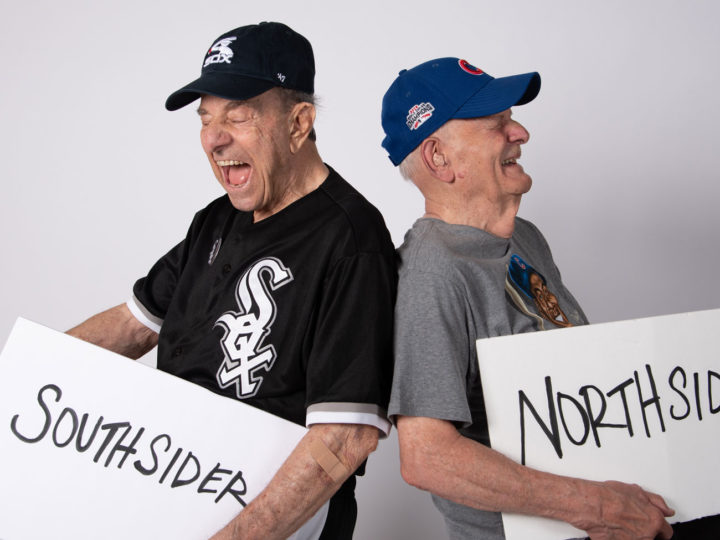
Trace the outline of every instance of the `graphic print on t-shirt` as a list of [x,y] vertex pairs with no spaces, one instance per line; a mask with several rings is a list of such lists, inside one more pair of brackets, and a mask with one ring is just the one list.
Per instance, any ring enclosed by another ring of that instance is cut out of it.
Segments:
[[272,324],[275,320],[277,308],[271,292],[294,280],[291,271],[277,258],[269,257],[258,260],[247,269],[238,281],[236,289],[236,298],[239,312],[228,311],[217,320],[215,325],[224,328],[224,336],[220,341],[224,354],[224,359],[217,373],[217,381],[222,389],[235,384],[237,397],[243,399],[255,396],[264,380],[259,372],[272,369],[276,356],[276,351],[272,344],[264,345],[265,338],[270,334]]
[[[533,301],[538,314],[544,319],[559,327],[568,327],[572,325],[560,307],[557,297],[547,287],[547,282],[543,276],[517,254],[513,254],[510,259],[506,281],[506,285],[521,293],[525,297]],[[517,304],[523,301],[516,294],[510,294]],[[526,305],[518,305],[523,311],[527,312]]]

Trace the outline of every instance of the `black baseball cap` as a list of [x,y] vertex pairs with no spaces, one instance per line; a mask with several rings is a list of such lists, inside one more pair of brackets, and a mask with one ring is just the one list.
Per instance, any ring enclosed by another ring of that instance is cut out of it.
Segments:
[[165,105],[169,111],[177,110],[206,94],[232,100],[242,100],[254,97],[274,87],[293,89],[312,94],[314,90],[314,58],[311,45],[308,40],[284,24],[276,22],[262,22],[257,24],[240,27],[225,33],[213,41],[204,58],[200,77],[167,97]]

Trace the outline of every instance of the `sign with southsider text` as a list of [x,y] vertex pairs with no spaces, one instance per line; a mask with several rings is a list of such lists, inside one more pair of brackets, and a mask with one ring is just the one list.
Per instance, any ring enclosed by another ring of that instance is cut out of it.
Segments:
[[[717,452],[720,429],[720,310],[688,313],[478,340],[477,348],[492,447],[516,461],[539,470],[598,481],[615,480],[636,484],[661,495],[676,512],[671,523],[720,513],[720,463]],[[583,532],[559,521],[509,514],[502,514],[507,539],[551,540],[586,536]]]
[[[18,319],[0,358],[0,540],[59,539],[207,539],[239,513],[262,490],[305,433],[307,429],[110,352],[23,319]],[[328,508],[323,507],[298,537],[317,538]]]

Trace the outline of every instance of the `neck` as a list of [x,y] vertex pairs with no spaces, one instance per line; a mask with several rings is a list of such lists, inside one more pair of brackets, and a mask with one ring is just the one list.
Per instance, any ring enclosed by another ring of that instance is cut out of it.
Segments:
[[449,204],[426,198],[425,211],[424,217],[429,217],[439,219],[447,223],[469,226],[484,230],[496,236],[504,238],[510,238],[514,232],[515,218],[519,209],[520,198],[519,196],[503,204],[492,203],[469,205],[464,201],[459,201],[455,204]]
[[289,166],[288,179],[278,203],[274,205],[270,211],[253,211],[253,221],[257,222],[269,217],[310,193],[319,187],[328,176],[329,171],[323,162],[314,143],[310,144],[306,143],[298,154],[294,156]]

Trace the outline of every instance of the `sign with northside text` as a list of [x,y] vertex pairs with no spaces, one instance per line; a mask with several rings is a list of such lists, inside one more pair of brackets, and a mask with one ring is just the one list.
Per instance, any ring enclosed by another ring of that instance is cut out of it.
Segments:
[[[492,448],[520,463],[540,470],[598,481],[611,480],[635,483],[648,490],[659,493],[676,512],[670,522],[686,521],[720,512],[720,461],[717,457],[717,445],[720,438],[720,341],[716,338],[720,324],[720,309],[477,340],[477,349]],[[505,513],[503,519],[507,540],[532,538],[537,540],[585,537],[585,533],[558,521]]]
[[[305,433],[306,429],[237,401],[222,397],[198,386],[58,332],[19,318],[0,357],[0,540],[49,539],[207,539],[229,522],[260,492]],[[304,529],[321,528],[326,507]]]

